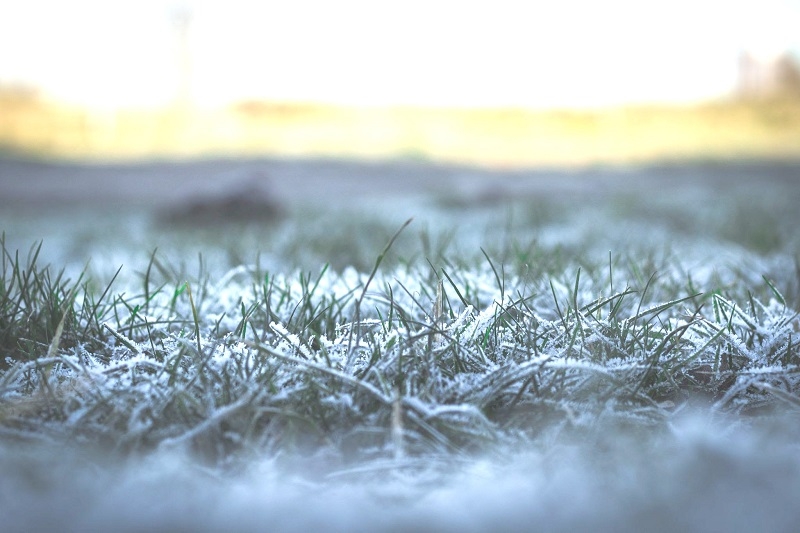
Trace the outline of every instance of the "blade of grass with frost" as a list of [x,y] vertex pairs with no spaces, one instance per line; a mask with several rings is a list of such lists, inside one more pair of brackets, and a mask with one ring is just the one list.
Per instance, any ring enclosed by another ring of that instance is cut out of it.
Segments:
[[459,289],[445,269],[442,269],[442,273],[446,278],[455,291],[460,300],[465,308],[472,306],[464,297]]
[[392,405],[391,428],[391,433],[392,439],[394,460],[399,461],[403,459],[405,454],[403,420],[403,413],[401,401],[401,396],[399,388],[395,386],[394,391],[394,397]]
[[[674,329],[664,336],[660,343],[651,351],[651,355],[646,357],[647,363],[646,369],[636,387],[634,388],[633,393],[635,395],[642,389],[655,371],[660,360],[673,349],[693,324],[688,323]],[[667,347],[668,342],[671,342],[671,346]]]
[[185,282],[186,290],[190,303],[194,325],[195,336],[198,354],[198,355],[202,354],[202,349],[200,331],[200,321],[198,315],[198,311],[194,301],[191,286],[188,282]]
[[256,343],[246,343],[252,348],[283,360],[289,362],[295,363],[299,369],[303,369],[308,372],[315,371],[335,377],[343,382],[366,391],[385,405],[391,405],[392,399],[388,398],[376,388],[370,384],[362,380],[357,379],[345,373],[330,367],[317,364],[311,361],[297,358],[280,352],[267,345]]
[[379,255],[365,285],[359,298],[355,303],[353,327],[351,328],[348,340],[347,353],[347,359],[346,368],[349,369],[352,364],[353,330],[359,326],[359,332],[356,341],[356,345],[359,345],[361,333],[359,325],[360,319],[360,310],[368,288],[371,282],[375,276],[385,256],[391,248],[395,241],[407,226],[412,222],[413,218],[409,218],[397,231],[390,239],[385,247]]
[[773,385],[773,384],[763,381],[757,381],[750,384],[754,387],[765,392],[767,392],[786,403],[789,406],[796,410],[800,409],[800,397]]
[[208,417],[202,422],[190,430],[176,437],[164,438],[159,445],[160,448],[170,448],[187,442],[217,426],[230,417],[251,404],[263,393],[257,390],[252,390],[243,395],[235,402],[217,409]]
[[[120,266],[105,287],[99,297],[95,298],[87,286],[83,286],[84,302],[84,315],[86,319],[86,324],[82,332],[82,337],[87,337],[89,333],[89,329],[93,324],[96,331],[100,331],[103,327],[101,321],[105,315],[109,312],[109,306],[106,305],[106,310],[102,313],[99,312],[101,304],[104,304],[112,286],[118,277],[123,267]],[[88,310],[86,307],[88,302]]]
[[[70,297],[67,298],[62,306],[62,315],[61,319],[58,323],[56,330],[48,348],[46,358],[51,360],[57,358],[66,320],[69,313],[72,309],[72,304],[74,300],[77,288],[78,287],[74,287]],[[54,395],[50,385],[50,377],[52,365],[47,365],[39,368],[42,376],[42,384],[47,390],[47,394],[51,397]]]
[[501,263],[501,267],[502,277],[498,272],[493,262],[486,251],[481,247],[481,251],[489,264],[494,274],[500,294],[500,299],[501,303],[504,299],[505,293],[505,273],[503,267]]

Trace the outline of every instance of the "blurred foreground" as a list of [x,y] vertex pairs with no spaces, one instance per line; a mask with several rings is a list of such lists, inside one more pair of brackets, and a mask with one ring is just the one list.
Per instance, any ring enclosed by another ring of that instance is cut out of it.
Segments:
[[726,431],[716,423],[689,417],[677,422],[662,438],[650,439],[645,447],[634,438],[599,432],[589,443],[560,442],[545,453],[538,450],[524,450],[504,459],[487,458],[451,468],[445,479],[434,484],[423,474],[408,472],[377,469],[315,483],[285,475],[268,460],[256,460],[239,476],[220,476],[180,455],[162,453],[115,464],[90,453],[41,445],[1,448],[0,506],[6,532],[51,531],[197,531],[285,532],[328,531],[430,531],[462,533],[493,530],[500,531],[538,531],[653,532],[725,531],[730,532],[792,532],[800,517],[793,499],[800,487],[800,459],[788,433],[791,422],[771,435],[743,430]]

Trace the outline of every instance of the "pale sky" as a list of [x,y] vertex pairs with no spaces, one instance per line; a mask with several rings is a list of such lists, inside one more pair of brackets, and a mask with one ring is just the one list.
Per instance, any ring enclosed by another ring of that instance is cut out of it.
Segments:
[[182,7],[191,10],[192,20],[187,40],[191,63],[191,98],[197,106],[217,106],[243,99],[326,102],[361,105],[406,104],[461,106],[589,107],[635,102],[686,102],[724,95],[734,88],[738,53],[744,48],[765,54],[788,49],[800,53],[800,0],[604,0],[490,1],[410,0],[387,2],[376,0],[193,0],[0,0],[0,82],[36,84],[50,97],[104,108],[164,105],[174,100],[179,91],[180,49],[173,14]]

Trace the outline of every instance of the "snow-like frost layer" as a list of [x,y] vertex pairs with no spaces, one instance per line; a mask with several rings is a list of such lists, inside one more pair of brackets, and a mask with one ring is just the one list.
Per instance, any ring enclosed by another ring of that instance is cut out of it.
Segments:
[[795,499],[800,490],[800,451],[789,436],[777,437],[775,431],[727,431],[705,419],[694,418],[675,423],[672,434],[651,443],[611,432],[590,443],[556,443],[544,453],[529,449],[504,460],[474,460],[442,474],[379,471],[371,475],[312,481],[296,474],[289,475],[270,462],[254,462],[245,474],[228,477],[206,471],[179,455],[164,453],[110,465],[81,453],[34,446],[0,448],[0,511],[4,532],[141,531],[260,531],[283,532],[330,531],[438,531],[462,533],[484,531],[689,531],[764,532],[795,531],[800,515]]

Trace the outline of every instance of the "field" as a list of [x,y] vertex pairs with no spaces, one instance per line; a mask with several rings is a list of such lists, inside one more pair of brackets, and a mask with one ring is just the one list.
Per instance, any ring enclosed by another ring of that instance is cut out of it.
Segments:
[[54,157],[71,160],[132,160],[170,157],[205,158],[279,156],[373,159],[412,159],[444,163],[467,163],[496,168],[528,166],[582,166],[594,164],[637,164],[658,161],[800,158],[800,98],[790,96],[763,100],[724,99],[691,105],[638,105],[616,108],[585,110],[464,109],[339,107],[298,103],[246,102],[226,108],[208,109],[201,108],[89,110],[47,100],[31,90],[0,86],[0,149],[41,157]]
[[176,163],[100,164],[50,163],[0,159],[0,228],[4,229],[0,295],[0,507],[4,531],[263,531],[349,530],[380,531],[588,530],[599,531],[793,531],[798,523],[800,387],[800,232],[800,164],[791,160],[674,163],[529,170],[502,170],[411,161],[367,162],[327,159],[215,159]]

